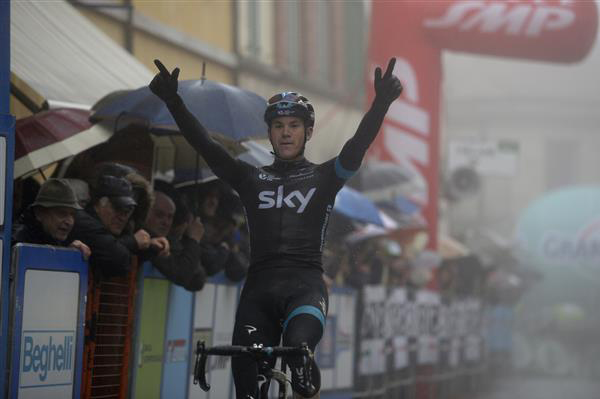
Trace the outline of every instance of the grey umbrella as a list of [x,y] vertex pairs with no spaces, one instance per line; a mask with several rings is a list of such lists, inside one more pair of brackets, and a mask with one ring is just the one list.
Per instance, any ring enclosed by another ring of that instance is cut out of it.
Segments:
[[[180,81],[178,92],[189,109],[198,119],[208,131],[219,133],[234,140],[238,140],[267,135],[267,126],[263,119],[264,112],[267,104],[266,100],[256,93],[223,83],[200,79]],[[91,117],[91,121],[114,120],[125,118],[141,121],[148,125],[150,131],[155,134],[170,134],[179,131],[165,103],[151,92],[147,85],[135,90],[113,93],[100,100],[94,107],[94,112]]]

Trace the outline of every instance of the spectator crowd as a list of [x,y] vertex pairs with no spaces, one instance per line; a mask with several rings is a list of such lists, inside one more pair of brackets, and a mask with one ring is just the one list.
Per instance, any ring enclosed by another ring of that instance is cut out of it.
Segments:
[[115,162],[103,162],[95,166],[93,175],[87,180],[76,178],[49,178],[36,186],[35,180],[28,183],[29,200],[24,194],[18,199],[19,209],[12,236],[13,244],[24,243],[76,248],[89,263],[91,272],[96,280],[125,275],[129,270],[134,256],[141,262],[148,261],[170,281],[190,291],[198,291],[204,286],[207,277],[223,271],[226,277],[233,281],[244,279],[249,263],[249,247],[239,200],[232,192],[218,181],[180,190],[164,180],[154,179],[152,184],[133,167]]

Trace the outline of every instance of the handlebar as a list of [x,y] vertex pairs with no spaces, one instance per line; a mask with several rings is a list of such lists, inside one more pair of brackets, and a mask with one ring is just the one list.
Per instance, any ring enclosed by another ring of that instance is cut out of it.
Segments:
[[[273,347],[266,347],[261,344],[254,344],[251,346],[244,346],[232,345],[216,346],[207,348],[204,341],[197,341],[196,356],[194,371],[194,378],[193,383],[199,385],[204,391],[208,391],[210,387],[206,380],[206,362],[209,355],[226,356],[234,357],[243,356],[252,356],[257,362],[261,360],[272,358],[297,356],[301,356],[305,359],[312,360],[314,355],[308,345],[304,343],[297,347],[285,347],[281,346]],[[303,364],[309,364],[306,360]]]

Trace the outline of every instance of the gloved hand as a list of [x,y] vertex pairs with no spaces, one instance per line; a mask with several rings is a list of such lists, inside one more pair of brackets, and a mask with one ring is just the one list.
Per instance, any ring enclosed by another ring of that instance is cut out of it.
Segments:
[[157,96],[166,103],[169,103],[177,98],[179,68],[175,68],[170,74],[165,66],[157,59],[153,60],[159,71],[149,85],[150,90]]
[[382,78],[382,73],[381,68],[377,67],[375,71],[374,83],[375,95],[374,102],[387,106],[388,106],[400,96],[403,88],[398,78],[392,74],[396,62],[396,58],[391,58],[389,62],[385,73]]

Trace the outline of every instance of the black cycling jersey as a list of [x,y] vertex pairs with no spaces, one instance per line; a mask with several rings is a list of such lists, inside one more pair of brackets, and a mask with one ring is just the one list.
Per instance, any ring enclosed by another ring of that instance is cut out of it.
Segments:
[[321,256],[328,219],[334,203],[336,194],[343,185],[344,180],[337,176],[334,169],[334,159],[318,166],[304,159],[296,161],[276,160],[271,166],[256,168],[241,162],[237,164],[236,180],[230,184],[238,192],[245,209],[250,233],[251,262],[250,273],[272,267],[307,267],[321,269]]
[[238,193],[245,208],[250,233],[251,261],[249,273],[273,267],[304,267],[322,270],[321,256],[329,215],[333,207],[336,195],[348,178],[357,170],[368,147],[377,134],[387,108],[376,103],[365,115],[355,135],[345,144],[339,156],[321,164],[314,164],[304,159],[293,161],[277,159],[272,165],[261,168],[257,168],[230,156],[223,147],[211,139],[204,128],[187,109],[180,98],[176,97],[168,106],[181,131],[187,139],[203,157],[216,175],[231,185]]

